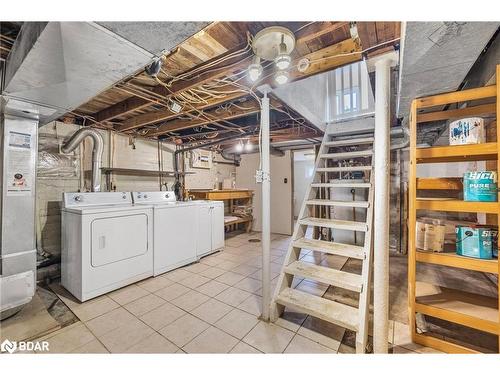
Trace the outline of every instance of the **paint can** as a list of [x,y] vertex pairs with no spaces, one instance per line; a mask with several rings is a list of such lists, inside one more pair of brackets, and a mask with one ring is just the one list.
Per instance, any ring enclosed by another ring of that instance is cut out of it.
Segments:
[[484,119],[477,117],[473,117],[469,118],[465,118],[454,121],[450,123],[449,128],[449,144],[453,145],[476,144],[485,142],[485,136]]
[[463,256],[481,259],[492,259],[494,255],[494,249],[497,257],[498,235],[498,228],[480,225],[476,225],[472,226],[456,226],[456,254]]
[[497,180],[497,172],[493,171],[472,171],[464,173],[463,182],[464,201],[491,202],[496,202],[498,197]]

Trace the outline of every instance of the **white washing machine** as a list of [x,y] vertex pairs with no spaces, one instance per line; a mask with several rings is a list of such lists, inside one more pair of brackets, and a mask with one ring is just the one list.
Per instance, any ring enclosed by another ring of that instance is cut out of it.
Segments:
[[156,191],[154,192],[132,192],[135,205],[153,205],[154,229],[154,276],[158,275],[179,267],[189,264],[198,260],[197,252],[198,230],[198,205],[196,201],[177,202],[174,192],[170,191]]
[[61,271],[62,285],[81,302],[146,278],[153,274],[153,210],[151,206],[143,205],[133,206],[131,193],[113,192],[95,192],[91,193],[63,193]]

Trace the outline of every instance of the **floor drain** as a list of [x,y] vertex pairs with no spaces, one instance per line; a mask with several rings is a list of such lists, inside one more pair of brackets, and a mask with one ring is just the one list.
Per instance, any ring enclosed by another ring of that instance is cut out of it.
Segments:
[[260,239],[254,238],[255,239],[251,239],[247,240],[250,242],[255,243],[261,242]]

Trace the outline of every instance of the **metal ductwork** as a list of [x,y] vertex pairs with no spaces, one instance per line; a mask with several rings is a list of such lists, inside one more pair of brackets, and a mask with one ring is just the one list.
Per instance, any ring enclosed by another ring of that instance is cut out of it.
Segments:
[[500,22],[407,22],[403,29],[401,55],[399,90],[397,117],[409,117],[410,103],[414,98],[458,90],[473,65],[500,25]]
[[65,153],[69,153],[75,150],[86,137],[91,137],[93,140],[92,163],[92,173],[91,192],[99,192],[101,188],[101,166],[104,143],[102,136],[96,129],[86,128],[81,128],[73,134],[69,140],[62,146],[61,150]]
[[25,22],[7,59],[5,71],[5,84],[1,95],[49,108],[40,117],[40,125],[47,123],[78,107],[114,84],[141,69],[151,61],[153,55],[96,23],[90,22]]

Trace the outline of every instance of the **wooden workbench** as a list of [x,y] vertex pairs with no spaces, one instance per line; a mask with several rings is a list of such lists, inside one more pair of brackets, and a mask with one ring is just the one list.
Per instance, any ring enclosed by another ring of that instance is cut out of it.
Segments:
[[[240,201],[245,205],[252,205],[253,190],[245,189],[223,189],[221,190],[189,190],[188,195],[198,200],[214,200],[227,201],[229,205],[229,211],[232,216],[234,201]],[[237,228],[239,224],[244,224],[246,232],[250,232],[253,220],[253,216],[249,216],[247,217],[241,217],[236,220],[225,223],[225,227],[231,230]]]

